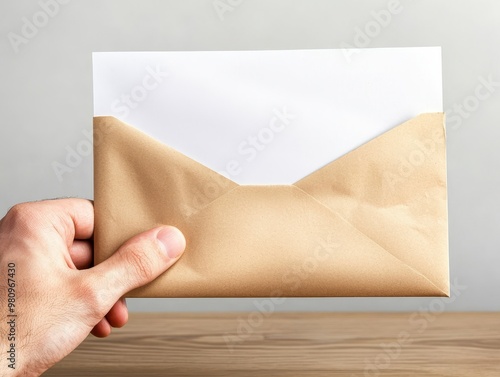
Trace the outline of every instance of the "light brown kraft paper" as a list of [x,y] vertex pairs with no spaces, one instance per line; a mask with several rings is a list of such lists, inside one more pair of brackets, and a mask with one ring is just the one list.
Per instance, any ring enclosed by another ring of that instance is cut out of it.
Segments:
[[290,296],[449,296],[447,205],[444,113],[421,114],[398,126],[291,185],[239,185],[166,145],[113,117],[94,117],[95,263],[103,262],[130,237],[161,224],[175,225],[185,234],[187,250],[176,264],[150,284],[129,293],[127,297],[241,297]]

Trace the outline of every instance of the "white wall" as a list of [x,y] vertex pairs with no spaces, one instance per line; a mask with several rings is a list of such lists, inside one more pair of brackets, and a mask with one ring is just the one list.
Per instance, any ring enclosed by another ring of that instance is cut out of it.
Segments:
[[[220,18],[214,8],[214,0],[101,0],[69,1],[48,17],[47,24],[31,34],[16,52],[7,35],[11,32],[20,35],[24,17],[43,24],[45,20],[38,1],[17,0],[0,2],[0,116],[0,215],[17,202],[65,196],[92,197],[92,156],[87,156],[60,182],[51,167],[53,161],[64,161],[68,147],[74,147],[85,138],[83,131],[90,131],[92,120],[92,90],[91,51],[334,48],[345,42],[353,46],[357,28],[372,27],[373,36],[368,42],[368,47],[441,45],[443,49],[444,104],[448,112],[448,160],[451,272],[452,281],[464,286],[450,299],[288,299],[275,310],[441,310],[500,310],[500,83],[477,99],[475,90],[485,79],[500,82],[500,2],[493,0],[468,1],[444,0],[401,1],[402,10],[377,32],[373,12],[388,8],[390,1],[268,0],[222,0],[218,2],[237,4]],[[187,299],[147,300],[129,300],[131,310],[253,310],[256,299]],[[464,105],[466,110],[461,115],[455,107]]]

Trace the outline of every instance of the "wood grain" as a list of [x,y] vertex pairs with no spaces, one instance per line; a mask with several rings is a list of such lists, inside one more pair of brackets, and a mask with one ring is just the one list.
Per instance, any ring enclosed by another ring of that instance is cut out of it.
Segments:
[[500,377],[500,313],[277,313],[264,315],[255,313],[206,313],[202,314],[162,313],[132,313],[128,325],[122,329],[116,329],[111,336],[105,339],[90,337],[68,357],[43,375],[48,376],[346,376],[392,376],[407,377],[411,376],[454,377],[469,376]]

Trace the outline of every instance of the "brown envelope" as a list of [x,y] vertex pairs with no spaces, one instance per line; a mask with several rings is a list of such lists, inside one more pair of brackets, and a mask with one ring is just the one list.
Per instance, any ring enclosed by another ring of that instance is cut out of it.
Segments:
[[113,117],[94,117],[95,211],[95,264],[104,261],[125,241],[136,234],[161,224],[175,225],[185,234],[187,242],[186,252],[173,267],[147,286],[132,291],[127,297],[253,297],[276,296],[449,296],[448,239],[444,113],[431,113],[418,116],[398,126],[291,185],[239,185],[166,145]]

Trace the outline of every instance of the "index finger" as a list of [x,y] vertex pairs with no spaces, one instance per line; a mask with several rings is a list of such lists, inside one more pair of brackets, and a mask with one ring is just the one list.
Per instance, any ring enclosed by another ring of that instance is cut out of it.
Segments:
[[74,239],[86,240],[92,237],[94,229],[94,211],[93,202],[87,199],[72,198],[61,199],[47,200],[36,203],[42,206],[41,210],[46,210],[56,214],[61,224],[53,224],[62,237],[71,245]]

